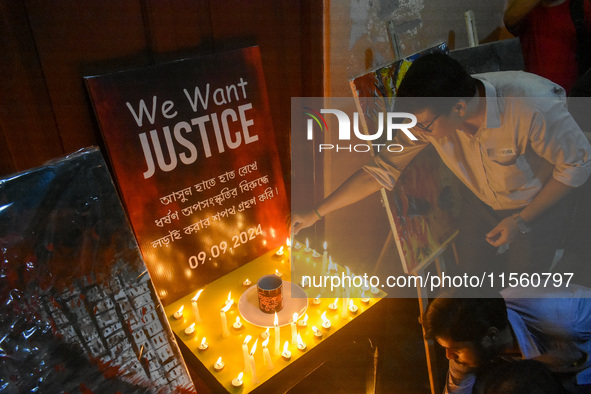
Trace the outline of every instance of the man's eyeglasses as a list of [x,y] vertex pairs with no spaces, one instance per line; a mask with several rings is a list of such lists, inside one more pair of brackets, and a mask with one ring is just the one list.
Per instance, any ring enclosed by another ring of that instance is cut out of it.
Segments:
[[417,127],[423,131],[431,133],[433,131],[429,129],[436,120],[440,115],[436,115],[431,122],[427,125],[426,126],[418,122],[417,121],[416,127]]

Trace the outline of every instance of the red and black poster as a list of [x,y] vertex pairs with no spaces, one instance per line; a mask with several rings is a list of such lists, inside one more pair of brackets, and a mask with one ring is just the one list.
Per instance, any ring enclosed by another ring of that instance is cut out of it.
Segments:
[[286,219],[289,211],[270,116],[268,100],[258,46],[237,51],[184,60],[100,76],[87,77],[86,81],[122,197],[143,256],[159,296],[165,305],[210,282],[285,242],[288,237]]

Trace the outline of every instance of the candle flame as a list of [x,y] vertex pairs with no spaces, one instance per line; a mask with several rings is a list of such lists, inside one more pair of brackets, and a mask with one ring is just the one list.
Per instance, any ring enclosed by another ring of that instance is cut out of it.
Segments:
[[216,364],[219,364],[217,365],[221,364],[222,360],[222,359],[221,355],[216,362]]
[[185,305],[180,305],[182,306],[178,309],[177,313],[180,314],[183,312],[184,306]]
[[309,241],[307,237],[306,240],[306,249],[309,249]]
[[297,312],[296,311],[293,315],[293,321],[294,323],[298,320],[298,316],[299,317]]
[[308,319],[308,315],[306,314],[305,313],[303,320],[304,323],[307,323]]
[[291,247],[291,242],[290,238],[287,238],[286,241],[286,245],[289,247]]
[[241,324],[240,317],[241,316],[237,316],[236,319],[236,323]]
[[361,298],[366,298],[365,293],[364,289],[363,291],[362,289]]
[[315,334],[319,332],[319,330],[316,326],[312,326],[312,330]]
[[336,308],[339,298],[338,297],[336,298],[335,299],[333,303],[333,304]]
[[282,255],[284,253],[284,249],[283,244],[278,251],[277,254]]
[[251,350],[250,355],[251,356],[253,356],[256,350],[258,341],[258,337],[254,344]]
[[203,337],[202,342],[201,340],[201,344],[202,346],[206,344],[206,337]]
[[279,273],[278,268],[277,270],[276,268],[275,275],[279,276],[280,275],[280,271]]
[[188,329],[194,329],[195,325],[195,323],[191,324],[189,327],[188,325]]
[[274,322],[274,326],[277,327],[278,325],[278,316],[276,311],[275,313]]
[[288,351],[289,343],[289,341],[286,341],[284,345],[283,350],[284,353]]
[[224,313],[228,311],[232,305],[233,304],[233,300],[232,302],[228,303],[225,307],[221,309]]
[[297,342],[299,347],[304,347],[305,345],[305,344],[302,339],[299,333],[297,335]]
[[233,301],[231,295],[231,290],[228,295],[227,301],[228,303]]
[[270,328],[268,326],[264,333],[268,334],[267,335],[267,338],[269,336],[269,332]]
[[346,276],[350,276],[350,270],[348,266],[345,266],[346,270]]
[[251,335],[247,335],[244,340],[243,344],[248,344],[248,343],[251,339],[252,338]]
[[321,296],[321,294],[318,295],[314,298],[317,300],[319,300]]
[[237,378],[238,381],[242,381],[243,375],[244,375],[243,372],[240,372]]
[[353,299],[350,299],[349,302],[349,306],[351,306],[351,307],[355,306]]
[[205,289],[200,289],[202,290],[199,290],[195,296],[191,299],[192,302],[196,302],[203,291]]
[[327,243],[328,242],[324,241],[323,247],[326,252],[327,249]]
[[322,313],[321,318],[323,322],[325,322],[329,321],[326,317],[326,311]]
[[262,347],[265,348],[267,347],[270,337],[267,337],[262,343]]

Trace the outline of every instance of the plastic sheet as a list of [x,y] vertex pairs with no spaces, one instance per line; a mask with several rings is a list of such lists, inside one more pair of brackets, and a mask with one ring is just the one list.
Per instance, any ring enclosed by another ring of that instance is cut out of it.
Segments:
[[194,388],[144,264],[103,158],[97,148],[90,148],[44,166],[0,180],[0,391],[8,393],[35,392],[95,392],[150,393],[195,392]]

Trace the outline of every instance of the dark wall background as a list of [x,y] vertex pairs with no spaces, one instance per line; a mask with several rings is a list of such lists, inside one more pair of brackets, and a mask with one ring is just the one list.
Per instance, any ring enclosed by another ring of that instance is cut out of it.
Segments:
[[253,45],[260,45],[278,147],[281,157],[284,175],[288,185],[290,170],[290,97],[307,96],[322,96],[322,24],[323,6],[321,1],[307,0],[114,0],[102,1],[80,0],[0,0],[0,139],[0,176],[27,169],[90,145],[103,145],[82,77],[153,64],[193,56],[215,53]]

